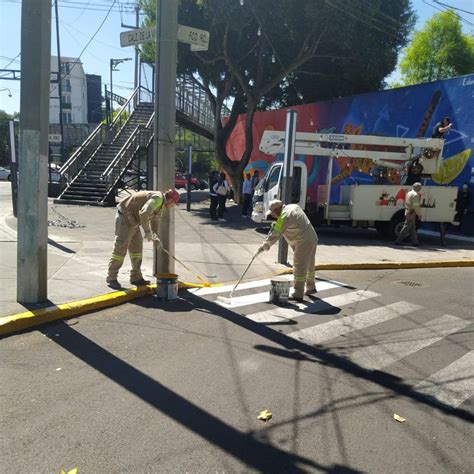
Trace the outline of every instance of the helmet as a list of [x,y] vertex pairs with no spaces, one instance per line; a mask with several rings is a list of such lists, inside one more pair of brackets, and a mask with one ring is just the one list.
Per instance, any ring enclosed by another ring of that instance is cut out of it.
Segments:
[[174,189],[169,189],[165,194],[167,200],[173,200],[176,205],[179,203],[180,197],[179,193]]

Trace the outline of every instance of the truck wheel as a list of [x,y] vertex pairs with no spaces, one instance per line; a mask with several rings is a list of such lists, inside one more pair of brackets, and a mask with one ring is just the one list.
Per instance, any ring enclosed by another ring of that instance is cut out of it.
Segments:
[[373,224],[377,232],[382,238],[387,239],[389,236],[390,224],[389,222],[381,221],[377,221]]
[[388,237],[392,240],[396,240],[403,226],[404,220],[404,211],[400,211],[395,214],[392,218],[389,224]]

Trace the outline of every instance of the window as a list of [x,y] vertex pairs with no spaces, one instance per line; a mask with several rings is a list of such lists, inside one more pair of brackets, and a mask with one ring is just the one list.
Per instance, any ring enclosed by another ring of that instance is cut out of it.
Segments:
[[63,118],[63,123],[66,124],[71,124],[72,122],[71,112],[63,112],[62,116]]
[[275,167],[271,170],[265,185],[265,191],[267,191],[272,188],[276,186],[278,184],[282,167],[280,165]]

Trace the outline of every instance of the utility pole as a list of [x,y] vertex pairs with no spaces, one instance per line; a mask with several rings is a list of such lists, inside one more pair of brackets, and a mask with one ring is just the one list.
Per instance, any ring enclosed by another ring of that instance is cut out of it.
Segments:
[[[175,152],[175,121],[176,109],[175,105],[176,87],[178,8],[178,0],[156,0],[156,49],[155,53],[156,73],[156,80],[154,108],[155,112],[154,129],[154,158],[152,180],[153,189],[164,191],[174,187]],[[163,212],[160,225],[159,236],[165,248],[173,256],[175,252],[174,225],[174,209],[172,208]],[[154,274],[161,273],[174,273],[174,261],[154,243]]]
[[[292,195],[293,169],[297,120],[297,111],[293,110],[288,110],[286,120],[284,159],[283,169],[282,186],[281,201],[285,204],[290,204]],[[284,239],[280,239],[278,251],[278,263],[286,264],[288,259],[288,244]]]
[[[137,44],[135,47],[135,60],[134,81],[134,88],[135,90],[138,86],[138,82],[139,64],[139,47]],[[140,9],[138,1],[135,6],[136,20],[136,28],[139,28],[139,15]],[[138,96],[135,96],[134,100],[136,105],[139,98]]]
[[[61,154],[61,163],[63,163],[64,157],[64,136],[63,117],[62,94],[62,77],[61,64],[60,44],[59,27],[58,0],[56,0],[55,3],[56,30],[57,47],[58,67],[58,83],[59,105],[59,119],[61,138],[60,152]],[[49,172],[51,173],[51,169]]]
[[20,155],[19,164],[20,176],[18,194],[18,235],[17,258],[17,301],[21,303],[38,303],[47,301],[47,254],[48,174],[47,170],[48,154],[49,108],[51,57],[51,0],[22,0],[21,46],[21,73],[20,132]]

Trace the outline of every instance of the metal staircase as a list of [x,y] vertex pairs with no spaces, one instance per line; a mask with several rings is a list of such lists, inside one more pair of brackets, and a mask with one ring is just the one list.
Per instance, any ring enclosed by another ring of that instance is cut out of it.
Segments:
[[[152,138],[153,104],[149,103],[138,102],[139,92],[138,88],[121,109],[110,125],[101,124],[97,128],[61,168],[60,172],[67,180],[67,186],[55,202],[61,203],[76,204],[105,205],[114,203],[116,185],[130,163],[140,151],[146,150]],[[137,102],[136,106],[132,105]]]
[[[55,202],[69,204],[115,205],[115,195],[122,182],[123,176],[142,153],[146,153],[153,140],[154,108],[150,91],[140,85],[122,107],[110,125],[100,124],[60,169],[62,180],[68,184]],[[206,138],[213,138],[213,117],[212,110],[203,91],[198,89],[192,80],[180,79],[177,84],[176,105],[177,111],[176,120],[178,124]]]

